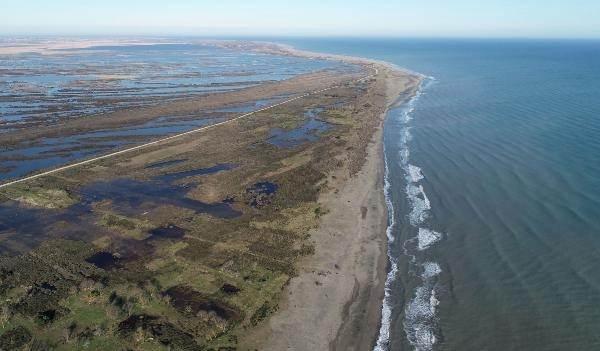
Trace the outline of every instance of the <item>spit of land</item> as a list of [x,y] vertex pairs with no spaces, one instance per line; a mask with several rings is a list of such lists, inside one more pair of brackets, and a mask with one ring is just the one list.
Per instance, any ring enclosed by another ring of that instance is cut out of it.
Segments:
[[[219,122],[231,122],[0,189],[0,331],[0,349],[122,350],[227,350],[266,349],[279,350],[366,349],[371,347],[378,328],[385,275],[385,235],[386,217],[382,186],[382,123],[387,107],[414,94],[421,77],[378,62],[305,53],[272,44],[214,42],[229,49],[252,50],[279,55],[312,56],[356,65],[357,70],[323,70],[233,91],[192,97],[151,106],[116,111],[100,116],[76,118],[0,136],[0,144],[11,145],[31,138],[54,137],[132,126],[171,113],[190,116],[202,111],[220,111]],[[289,102],[251,114],[235,108],[263,99]]]

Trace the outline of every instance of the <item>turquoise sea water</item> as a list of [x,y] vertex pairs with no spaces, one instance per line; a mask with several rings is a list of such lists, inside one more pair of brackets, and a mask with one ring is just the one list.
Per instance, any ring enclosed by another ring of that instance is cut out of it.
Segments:
[[389,113],[385,129],[385,144],[389,186],[388,193],[393,209],[390,252],[393,261],[388,303],[391,312],[388,330],[385,322],[378,349],[388,350],[600,350],[600,41],[419,40],[294,39],[285,42],[304,49],[382,59],[435,78],[426,80],[420,98]]

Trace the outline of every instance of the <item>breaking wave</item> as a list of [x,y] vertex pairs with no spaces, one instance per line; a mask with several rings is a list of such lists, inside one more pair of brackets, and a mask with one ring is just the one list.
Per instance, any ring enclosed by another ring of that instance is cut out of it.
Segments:
[[384,194],[386,202],[388,215],[388,225],[386,230],[386,234],[388,239],[388,244],[387,253],[390,264],[390,269],[386,277],[384,297],[382,308],[381,324],[377,341],[374,351],[384,351],[388,349],[391,329],[392,311],[391,295],[392,293],[391,286],[395,280],[398,270],[398,266],[396,260],[391,250],[391,243],[393,243],[395,239],[393,234],[395,226],[395,215],[394,208],[390,193],[391,184],[389,174],[389,168],[384,145],[384,160],[385,164],[384,179]]
[[404,325],[408,340],[414,346],[416,351],[428,351],[432,350],[437,341],[436,330],[436,311],[439,301],[436,296],[435,284],[437,276],[441,273],[440,267],[435,263],[426,263],[423,268],[424,270],[421,277],[425,283],[417,288],[414,297],[406,307]]
[[417,245],[419,250],[422,251],[427,249],[437,242],[442,238],[442,234],[429,229],[423,228],[419,228],[418,233],[418,243]]
[[408,167],[408,173],[407,180],[410,182],[414,183],[418,182],[424,178],[424,177],[420,168],[416,166],[409,164]]
[[[436,312],[439,301],[436,295],[435,287],[437,283],[437,278],[442,271],[438,263],[432,262],[425,262],[419,266],[417,255],[408,253],[414,258],[410,261],[414,269],[422,272],[418,277],[422,282],[414,292],[413,297],[405,307],[405,317],[403,323],[405,333],[408,340],[416,351],[431,351],[438,340],[437,336],[438,330]],[[409,163],[408,143],[410,139],[409,125],[405,125],[401,140],[400,163],[404,170],[407,182],[406,189],[406,194],[410,207],[408,218],[411,225],[417,232],[417,237],[408,240],[417,240],[416,250],[425,251],[443,238],[442,234],[428,228],[424,225],[430,215],[431,205],[424,188],[420,183],[424,178],[422,170],[418,167]],[[411,120],[405,118],[406,123]]]
[[[417,166],[409,163],[409,144],[411,136],[409,123],[417,101],[422,94],[423,84],[421,88],[409,102],[392,110],[392,116],[403,125],[399,138],[399,161],[407,183],[405,190],[411,209],[408,215],[410,224],[419,230],[419,234],[416,239],[420,250],[425,250],[443,237],[440,233],[421,227],[428,218],[431,206],[421,182],[424,178],[422,170]],[[423,284],[416,289],[414,298],[406,305],[405,310],[404,330],[410,343],[419,351],[429,351],[437,341],[434,322],[436,307],[439,302],[435,295],[435,284],[436,278],[441,272],[440,266],[433,262],[426,262],[420,268]],[[396,239],[396,224],[394,204],[390,193],[392,184],[390,178],[389,155],[384,144],[384,160],[385,164],[384,181],[384,192],[388,213],[388,224],[386,232],[388,240],[388,248],[387,253],[390,265],[385,284],[385,291],[382,308],[382,318],[378,338],[374,351],[385,351],[389,350],[391,327],[393,317],[392,302],[392,287],[398,277],[398,260],[393,251],[393,244]],[[410,255],[412,265],[418,264],[414,255]],[[406,254],[406,245],[407,241],[403,245]]]
[[437,276],[441,273],[441,269],[439,265],[439,264],[432,262],[427,262],[423,264],[423,272],[421,276],[425,279],[427,279],[432,278]]
[[424,189],[422,185],[418,185],[414,183],[408,183],[406,189],[406,193],[409,201],[411,205],[411,210],[409,214],[409,218],[411,225],[416,227],[423,223],[427,219],[429,215],[429,211],[431,208],[430,202],[428,198],[425,193]]

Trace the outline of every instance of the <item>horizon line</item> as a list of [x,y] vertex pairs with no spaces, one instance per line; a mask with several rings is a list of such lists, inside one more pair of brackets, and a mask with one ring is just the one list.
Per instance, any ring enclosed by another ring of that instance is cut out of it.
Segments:
[[593,41],[600,40],[600,36],[512,36],[473,36],[451,35],[412,35],[392,34],[388,35],[378,34],[333,34],[329,35],[325,34],[285,34],[281,35],[233,33],[229,34],[216,34],[212,35],[206,34],[174,33],[108,33],[96,32],[92,33],[80,32],[74,32],[64,33],[60,32],[50,33],[44,33],[35,31],[29,32],[12,32],[0,30],[0,37],[14,37],[18,36],[39,37],[77,37],[81,38],[90,37],[103,37],[108,38],[112,37],[149,38],[191,38],[214,39],[259,39],[264,38],[285,39],[289,38],[314,39],[419,39],[430,40],[443,39],[466,40],[570,40]]

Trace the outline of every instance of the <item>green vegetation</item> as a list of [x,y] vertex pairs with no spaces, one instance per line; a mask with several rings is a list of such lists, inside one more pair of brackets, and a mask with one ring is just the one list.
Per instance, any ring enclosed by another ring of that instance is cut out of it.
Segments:
[[[152,229],[153,225],[149,221],[132,218],[106,211],[102,215],[98,222],[99,226],[103,226],[113,230],[125,238],[129,238],[141,240],[148,237],[148,230]],[[99,212],[104,212],[100,210]]]
[[27,206],[51,209],[61,209],[66,208],[76,203],[77,199],[70,194],[67,190],[54,188],[48,188],[39,186],[23,185],[16,185],[3,190],[1,195],[6,198],[12,200],[17,201]]

